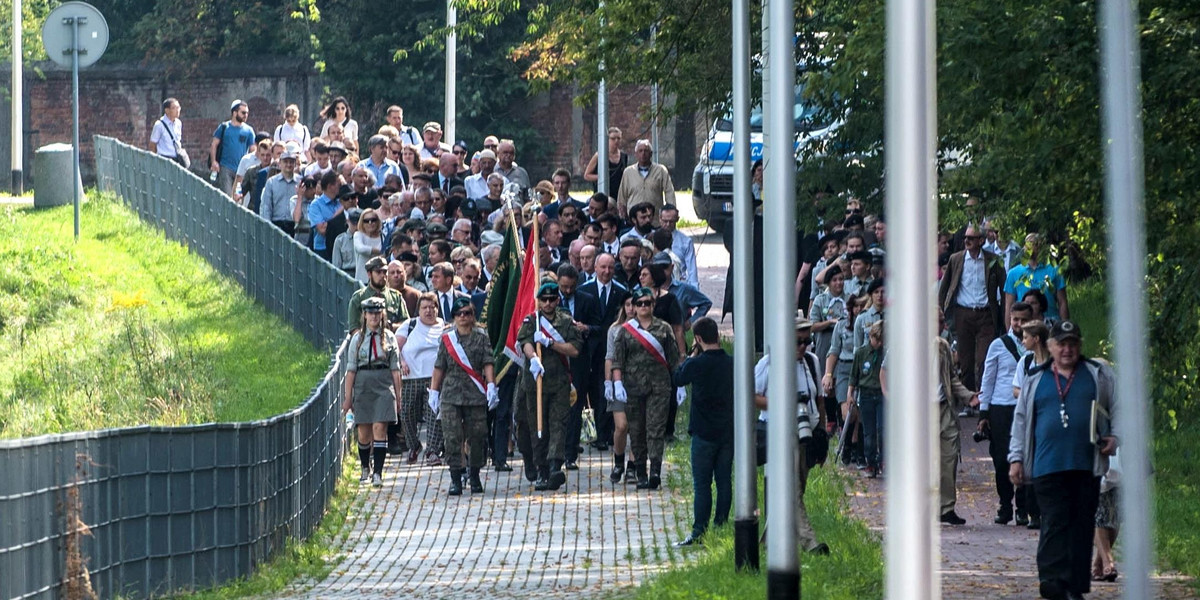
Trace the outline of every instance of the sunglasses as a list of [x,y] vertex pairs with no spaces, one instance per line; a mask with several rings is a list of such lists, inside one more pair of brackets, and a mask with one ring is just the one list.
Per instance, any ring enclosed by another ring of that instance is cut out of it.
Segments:
[[963,237],[968,240],[980,240],[984,238],[984,236],[982,235],[967,235]]
[[651,300],[642,300],[634,302],[634,305],[638,307],[648,307],[653,306],[654,302]]
[[364,224],[380,223],[380,220],[376,218],[369,218],[363,220]]
[[861,208],[857,209],[846,209],[845,212],[846,215],[857,214],[862,214],[862,211],[863,212]]
[[539,297],[538,300],[539,302],[550,303],[556,302],[560,299],[556,296],[554,297]]
[[455,317],[474,316],[474,311],[471,309],[464,309],[452,314]]
[[796,343],[797,346],[804,346],[810,344],[813,338],[797,338]]
[[464,156],[468,153],[464,150],[456,150],[452,153],[457,155]]

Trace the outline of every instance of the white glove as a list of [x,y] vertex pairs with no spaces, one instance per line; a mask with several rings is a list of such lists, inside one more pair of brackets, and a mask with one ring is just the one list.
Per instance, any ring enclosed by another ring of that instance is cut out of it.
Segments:
[[613,396],[616,401],[627,402],[628,398],[627,393],[623,384],[623,381],[613,381]]
[[489,411],[494,409],[498,405],[499,399],[497,388],[495,383],[488,383],[486,389],[487,406]]
[[676,398],[677,405],[682,406],[687,396],[685,387],[676,387]]
[[539,358],[535,356],[529,359],[529,371],[532,376],[536,378],[541,376],[544,372],[544,368]]
[[539,330],[534,332],[533,339],[535,343],[540,344],[547,348],[550,348],[554,342],[553,339],[548,336]]
[[435,416],[439,416],[440,402],[440,391],[429,389],[428,392],[428,404]]
[[604,385],[604,396],[607,402],[612,402],[614,399],[614,385],[612,381],[605,380]]

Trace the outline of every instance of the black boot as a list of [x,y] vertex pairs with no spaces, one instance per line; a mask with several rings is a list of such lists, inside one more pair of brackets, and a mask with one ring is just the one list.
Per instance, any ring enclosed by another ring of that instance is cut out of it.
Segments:
[[637,471],[637,466],[635,462],[631,460],[632,461],[628,461],[625,470],[625,483],[628,484],[632,483],[636,483],[637,479],[636,475]]
[[620,483],[624,475],[625,469],[625,458],[624,454],[616,454],[614,457],[614,466],[610,474],[610,481],[615,484]]
[[563,487],[568,479],[562,469],[564,464],[562,460],[555,460],[552,471],[549,476],[549,487],[548,489],[556,491]]
[[538,473],[537,479],[534,484],[534,489],[538,491],[545,491],[551,489],[549,480],[550,476],[550,470],[549,465],[542,464],[544,465],[538,465],[537,469]]
[[658,490],[661,484],[661,460],[650,460],[650,470],[648,478],[643,479],[639,477],[638,489]]
[[458,496],[462,494],[461,479],[461,475],[462,469],[449,468],[450,476],[450,486],[448,491],[448,495],[453,496]]
[[530,483],[538,481],[538,474],[536,465],[532,462],[528,460],[524,460],[524,476]]
[[470,468],[469,481],[470,490],[472,494],[479,494],[484,492],[484,488],[480,478],[480,469],[476,468]]
[[635,471],[637,482],[637,489],[649,489],[649,481],[647,475],[646,463],[644,461],[640,460],[635,463]]

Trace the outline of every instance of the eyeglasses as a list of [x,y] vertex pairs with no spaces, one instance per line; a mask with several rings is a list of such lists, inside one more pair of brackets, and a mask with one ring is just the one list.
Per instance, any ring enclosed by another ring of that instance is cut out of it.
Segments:
[[485,143],[484,148],[489,149],[494,149],[498,148],[498,146],[494,144],[486,144]]
[[796,338],[796,346],[804,346],[810,344],[812,340],[811,338]]
[[464,259],[456,259],[458,260],[453,260],[451,261],[453,265],[460,265],[465,263],[467,261]]
[[381,221],[377,218],[370,218],[362,220],[365,225],[366,224],[378,223]]
[[634,305],[638,307],[649,307],[654,305],[654,301],[650,300],[641,300],[634,302]]

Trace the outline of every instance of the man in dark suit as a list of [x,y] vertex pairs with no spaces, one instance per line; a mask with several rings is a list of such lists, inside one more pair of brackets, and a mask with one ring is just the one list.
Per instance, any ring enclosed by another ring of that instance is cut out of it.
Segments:
[[592,382],[593,378],[591,356],[596,346],[596,340],[600,340],[600,352],[603,356],[603,343],[605,331],[601,328],[604,315],[597,297],[578,290],[579,273],[571,264],[562,264],[557,271],[559,290],[561,299],[558,307],[571,313],[575,326],[584,342],[582,350],[571,362],[572,383],[575,387],[577,400],[568,412],[565,425],[565,469],[576,471],[583,409],[590,405],[595,412],[599,399],[591,395],[597,388]]
[[939,288],[939,305],[948,319],[952,317],[957,343],[958,360],[962,383],[970,389],[978,389],[982,366],[988,346],[1005,329],[1002,323],[1004,307],[1001,294],[1006,276],[1003,266],[1003,259],[982,249],[984,235],[972,225],[965,230],[964,241],[965,249],[951,255]]
[[439,316],[448,323],[453,322],[452,307],[454,300],[458,297],[471,297],[453,286],[453,281],[455,274],[453,267],[450,262],[439,262],[430,267],[430,292],[437,294]]
[[596,418],[598,438],[595,447],[602,450],[607,448],[612,443],[613,429],[612,417],[607,411],[607,402],[603,395],[603,382],[604,364],[607,347],[607,332],[622,310],[623,303],[629,292],[626,287],[614,279],[616,258],[609,254],[602,254],[596,257],[595,268],[595,277],[579,287],[579,293],[595,297],[602,315],[599,334],[585,338],[585,348],[589,360],[590,371],[593,375],[588,392]]
[[456,186],[462,186],[464,181],[457,176],[459,165],[458,156],[452,153],[446,152],[441,155],[439,159],[439,170],[433,183],[437,188],[441,189],[448,198],[451,194],[451,190]]

